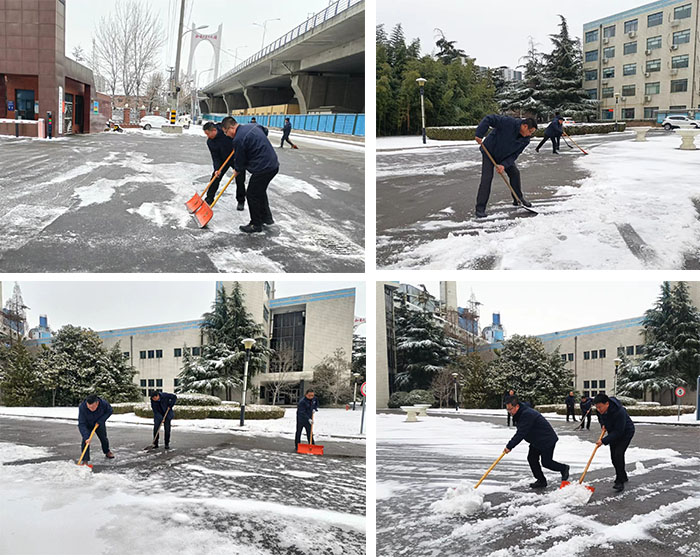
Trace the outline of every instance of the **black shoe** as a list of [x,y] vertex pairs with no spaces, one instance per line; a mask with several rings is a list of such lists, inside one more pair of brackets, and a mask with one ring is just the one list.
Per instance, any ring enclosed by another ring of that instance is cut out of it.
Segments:
[[274,225],[275,223],[275,222],[271,216],[270,218],[263,221],[263,224],[269,226]]
[[251,223],[250,224],[243,226],[239,226],[240,230],[246,233],[251,233],[262,232],[262,226],[256,226]]
[[243,202],[238,202],[237,206],[237,210],[239,211],[243,211],[245,207],[245,203]]
[[557,151],[553,151],[553,154],[561,154]]
[[105,457],[108,459],[113,459],[115,458],[114,454],[110,451],[109,450],[106,454],[105,452]]
[[513,202],[513,206],[520,206],[520,202],[519,201],[514,199]]
[[167,444],[164,446],[165,450],[169,450],[170,449],[170,445],[168,444]]
[[623,491],[624,489],[624,483],[620,482],[616,482],[613,486],[613,489],[619,492]]
[[530,488],[536,489],[545,488],[547,485],[547,481],[537,480],[536,482],[529,484]]
[[487,213],[483,210],[476,209],[476,213],[475,213],[477,218],[483,218],[487,217]]
[[569,465],[565,465],[565,469],[561,472],[562,480],[563,481],[567,481],[569,477],[570,466]]
[[530,207],[532,207],[532,203],[525,199],[526,198],[521,198],[522,205],[529,208]]

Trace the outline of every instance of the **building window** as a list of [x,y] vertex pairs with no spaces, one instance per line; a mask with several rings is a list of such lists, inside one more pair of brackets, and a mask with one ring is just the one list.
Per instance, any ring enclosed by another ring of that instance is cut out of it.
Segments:
[[648,23],[648,27],[653,27],[658,26],[663,24],[663,10],[662,12],[658,12],[650,15],[647,17]]
[[660,49],[662,46],[662,36],[654,36],[656,37],[651,37],[647,39],[647,50],[651,50]]
[[660,82],[651,82],[645,84],[645,93],[646,95],[650,95],[659,94],[660,92]]
[[263,317],[265,322],[268,322],[269,320],[269,312],[268,308],[264,306],[263,309]]
[[615,47],[608,47],[603,49],[603,57],[606,58],[610,59],[615,57]]
[[155,382],[154,379],[149,379],[148,381],[148,385],[149,387],[153,387],[155,386]]
[[155,351],[153,350],[148,350],[148,359],[153,359],[155,356]]
[[201,347],[193,347],[192,350],[192,355],[195,356],[200,356],[201,354]]
[[599,356],[601,359],[606,358],[606,349],[600,349],[599,352]]
[[690,42],[690,29],[685,30],[673,33],[673,45],[678,45],[688,43]]
[[180,384],[180,379],[178,378],[174,378],[174,387],[178,387]]
[[585,52],[585,61],[588,62],[594,62],[598,60],[598,50],[594,50],[590,51]]
[[599,36],[599,32],[598,30],[594,30],[585,33],[585,42],[588,43],[598,41]]
[[685,105],[673,105],[669,107],[669,109],[671,112],[678,111],[683,111],[687,109],[687,106]]
[[142,387],[146,387],[147,385],[147,383],[145,379],[141,379],[140,382],[140,386]]
[[175,348],[174,351],[174,357],[178,358],[181,357],[182,357],[182,349],[180,348]]
[[562,361],[565,362],[567,361],[567,358],[565,354],[562,354],[561,357]]
[[639,20],[635,19],[634,20],[626,21],[624,24],[624,31],[625,33],[636,32],[638,29],[638,21]]
[[163,351],[161,350],[156,350],[156,358],[162,358],[163,356]]
[[623,346],[619,346],[621,347],[618,347],[617,352],[618,357],[621,357],[625,355],[625,349]]
[[124,352],[122,353],[125,358],[129,358],[130,353],[128,352]]
[[583,391],[583,395],[587,397],[589,397],[590,396],[589,391],[585,390],[587,391]]
[[636,85],[624,85],[622,88],[622,96],[629,97],[627,96],[631,97],[636,95]]
[[626,354],[627,356],[634,355],[634,346],[627,346],[626,349]]
[[651,60],[647,61],[646,66],[646,72],[657,72],[661,70],[661,59],[654,59],[656,60]]
[[594,390],[592,391],[591,392],[591,397],[595,397],[598,393],[599,392]]
[[659,107],[645,107],[644,110],[644,119],[647,120],[656,120],[657,118]]
[[147,389],[141,389],[141,393],[143,397],[146,397],[147,395]]
[[[298,311],[273,315],[271,346],[273,350],[291,351],[293,362],[293,371],[299,371],[303,369],[304,359],[305,311]],[[280,362],[272,360],[270,372],[278,372],[280,367]]]
[[163,385],[163,379],[156,379],[156,387],[162,387]]
[[615,77],[615,68],[613,67],[611,68],[604,68],[602,72],[602,78],[605,79],[611,79]]
[[598,388],[598,384],[597,380],[592,380],[591,383],[591,388],[594,389]]
[[633,108],[623,108],[622,111],[622,119],[627,120],[633,120],[635,117],[635,109]]
[[598,352],[597,350],[593,350],[592,352],[591,350],[591,359],[598,359]]
[[623,66],[623,75],[626,76],[636,75],[636,64],[628,64]]
[[636,345],[635,348],[635,353],[638,355],[643,353],[643,345]]
[[637,53],[637,42],[635,41],[633,42],[625,43],[623,47],[623,54],[626,55],[633,54]]
[[271,296],[271,286],[269,282],[267,281],[265,281],[264,286],[267,298],[269,299]]
[[613,98],[614,96],[614,88],[612,87],[606,87],[602,89],[602,98]]
[[583,382],[584,388],[585,389],[589,389],[590,387],[590,381],[585,381]]
[[597,100],[598,96],[597,91],[597,89],[587,89],[586,92],[587,93],[589,98],[593,100]]
[[588,351],[584,351],[583,356],[584,356],[584,360],[589,360],[590,358],[590,352]]
[[676,56],[672,57],[672,68],[674,69],[689,68],[689,55],[684,55]]
[[598,73],[597,69],[593,69],[595,70],[585,70],[585,80],[588,81],[594,81],[598,79]]
[[671,80],[671,93],[684,92],[688,92],[688,79],[684,79],[680,80]]
[[689,18],[691,17],[692,7],[690,3],[685,5],[674,8],[674,19],[677,20]]
[[601,389],[605,389],[606,385],[606,381],[604,380],[599,380],[599,388]]
[[603,30],[603,37],[606,38],[610,38],[615,37],[615,25],[610,26],[606,27]]
[[569,353],[568,356],[568,361],[574,361],[574,355],[573,353]]

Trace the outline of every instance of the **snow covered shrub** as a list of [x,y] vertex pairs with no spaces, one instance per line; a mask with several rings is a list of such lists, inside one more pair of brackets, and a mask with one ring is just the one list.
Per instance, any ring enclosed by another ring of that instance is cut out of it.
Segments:
[[[671,406],[645,407],[634,406],[636,407],[627,408],[628,415],[632,416],[673,416],[677,415],[678,409],[676,405]],[[695,407],[690,405],[682,405],[680,409],[681,414],[694,413],[695,411]]]
[[642,401],[638,401],[636,406],[643,407],[658,407],[660,406],[660,402],[653,402],[649,401],[649,402]]
[[425,390],[415,389],[417,390],[412,390],[407,398],[407,404],[411,405],[420,404],[430,404],[431,406],[435,404],[435,397],[433,393],[429,391]]
[[114,414],[123,414],[127,413],[134,412],[134,406],[138,403],[119,403],[111,404]]
[[221,403],[221,405],[228,406],[240,406],[240,402],[235,401],[231,401],[223,400]]
[[537,406],[537,410],[541,413],[553,412],[562,413],[562,414],[566,412],[566,404],[544,404]]
[[388,408],[399,408],[402,406],[409,405],[408,398],[410,393],[407,392],[399,391],[393,393],[390,397],[388,404]]
[[215,396],[196,393],[183,393],[181,394],[177,394],[177,405],[188,406],[217,406],[222,403],[221,399]]
[[[475,139],[476,126],[450,126],[446,127],[432,127],[426,128],[426,134],[428,138],[435,140],[456,140],[463,141]],[[615,123],[602,123],[600,124],[584,124],[566,125],[565,132],[569,135],[602,134],[615,132]],[[538,129],[532,137],[543,137],[548,122],[538,124]],[[626,123],[620,122],[618,125],[620,131],[625,131]]]
[[[276,419],[284,417],[285,409],[277,406],[259,405],[246,405],[245,419]],[[213,407],[209,409],[209,418],[228,419],[240,419],[240,407],[223,406]]]
[[[203,419],[209,417],[210,408],[202,406],[180,406],[179,404],[174,407],[174,419]],[[138,417],[153,418],[153,412],[149,404],[141,404],[139,405],[135,405],[134,412]]]
[[625,396],[619,395],[621,396],[617,396],[618,399],[625,407],[634,406],[637,404],[637,400],[631,397]]

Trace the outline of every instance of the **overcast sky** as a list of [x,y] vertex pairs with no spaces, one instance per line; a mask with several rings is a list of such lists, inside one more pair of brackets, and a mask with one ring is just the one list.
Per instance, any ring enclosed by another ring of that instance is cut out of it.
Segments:
[[449,41],[456,41],[456,47],[463,50],[481,66],[497,67],[503,65],[514,68],[521,63],[519,59],[527,53],[529,35],[534,38],[539,50],[550,52],[552,47],[549,35],[558,32],[559,14],[566,16],[571,34],[580,38],[585,23],[645,4],[640,0],[577,0],[547,1],[495,0],[483,2],[459,2],[452,0],[402,0],[398,2],[390,0],[377,0],[377,24],[385,24],[388,34],[397,23],[402,23],[407,42],[419,37],[424,54],[430,54],[435,48],[436,35],[435,28],[440,28]]
[[[465,308],[473,290],[480,307],[480,327],[491,325],[493,313],[501,312],[501,321],[508,335],[519,334],[542,334],[617,320],[638,317],[654,304],[660,292],[661,283],[656,281],[578,282],[511,281],[505,282],[458,282],[458,304]],[[439,282],[423,282],[429,292],[439,298]]]
[[[268,21],[264,44],[269,44],[303,22],[310,16],[328,6],[330,0],[257,0],[251,3],[235,0],[186,0],[184,30],[190,29],[193,21],[197,26],[208,25],[201,33],[210,34],[216,32],[219,24],[223,23],[222,38],[222,48],[229,52],[221,51],[219,76],[234,68],[234,56],[237,46],[239,62],[260,51],[263,29],[252,23],[263,24],[265,20],[280,18],[279,21]],[[106,17],[112,12],[118,0],[66,0],[66,54],[70,54],[76,45],[82,46],[87,55],[91,56],[93,31],[102,17]],[[159,16],[167,40],[162,52],[161,63],[163,72],[168,66],[175,67],[177,28],[180,10],[180,0],[139,0],[142,4],[150,5]],[[194,58],[193,68],[201,73],[213,67],[213,48],[208,42],[197,47]],[[186,71],[192,32],[184,37],[181,61],[181,68]],[[213,71],[203,75],[198,81],[200,87],[212,80]]]
[[[209,281],[187,282],[145,282],[79,282],[19,281],[25,305],[29,306],[28,319],[30,328],[39,325],[39,315],[48,315],[49,326],[55,331],[67,323],[99,330],[103,330],[198,319],[205,312],[210,310],[215,295],[215,282]],[[355,317],[366,317],[365,289],[363,282],[335,281],[319,281],[307,282],[275,281],[276,297],[280,298],[302,294],[349,288],[356,288]],[[15,282],[3,281],[2,286],[3,304],[12,294]],[[356,332],[364,335],[366,325],[362,325]]]

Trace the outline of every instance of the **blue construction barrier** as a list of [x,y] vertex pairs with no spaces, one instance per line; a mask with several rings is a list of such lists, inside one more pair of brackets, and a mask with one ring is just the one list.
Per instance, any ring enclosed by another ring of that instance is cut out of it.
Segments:
[[[237,122],[244,124],[250,123],[252,118],[256,118],[257,123],[269,128],[283,128],[285,118],[289,117],[293,130],[317,131],[322,132],[365,137],[365,114],[308,114],[306,115],[262,115],[250,116],[238,115],[234,116]],[[203,121],[209,121],[220,122],[227,114],[202,114]]]

